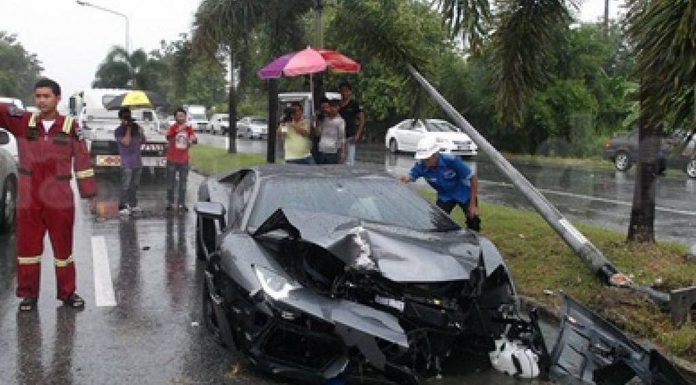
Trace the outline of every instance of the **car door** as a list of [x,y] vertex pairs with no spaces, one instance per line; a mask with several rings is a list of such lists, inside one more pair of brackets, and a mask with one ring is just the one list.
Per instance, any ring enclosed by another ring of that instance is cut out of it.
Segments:
[[409,133],[409,145],[412,149],[412,151],[415,151],[420,140],[426,135],[427,131],[424,124],[421,120],[416,120],[411,129]]
[[399,125],[397,132],[400,149],[407,151],[415,151],[414,141],[413,120],[409,119],[410,120],[406,120]]

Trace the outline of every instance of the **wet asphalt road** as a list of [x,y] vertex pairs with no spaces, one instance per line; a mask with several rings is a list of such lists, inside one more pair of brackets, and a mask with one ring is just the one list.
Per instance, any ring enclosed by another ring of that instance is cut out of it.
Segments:
[[[15,296],[14,234],[0,236],[0,385],[20,384],[24,385],[47,384],[66,385],[81,384],[279,384],[284,382],[257,372],[236,352],[217,345],[209,336],[201,321],[201,291],[203,266],[195,259],[193,213],[165,214],[164,188],[161,181],[145,177],[139,193],[140,204],[145,212],[134,218],[119,218],[116,209],[116,179],[100,178],[100,214],[106,219],[98,220],[88,212],[85,202],[79,202],[76,219],[74,257],[76,262],[79,292],[86,300],[86,308],[80,312],[64,307],[55,299],[55,282],[51,248],[47,241],[42,260],[42,289],[37,312],[25,314],[16,312],[18,300]],[[449,366],[444,380],[429,380],[428,384],[516,384],[521,382],[488,369],[484,369],[468,358]],[[190,173],[187,200],[191,206],[202,176]],[[98,306],[97,298],[104,298],[104,288],[113,285],[115,303],[110,306]],[[104,260],[111,280],[98,268],[100,260]],[[554,330],[545,327],[551,339]]]
[[[567,217],[625,233],[629,224],[635,179],[635,166],[627,172],[608,170],[589,170],[585,168],[554,165],[539,165],[528,162],[512,161],[513,165]],[[655,232],[658,239],[673,240],[689,246],[696,245],[696,179],[690,178],[683,173],[658,178],[656,189],[656,209]],[[484,200],[518,208],[533,209],[527,201],[482,153],[468,162],[477,169],[480,183],[479,196]],[[406,174],[413,164],[412,154],[392,155],[379,145],[359,145],[357,160],[362,163],[383,165],[387,171],[396,175]],[[266,141],[239,139],[238,150],[243,152],[266,153]],[[201,134],[201,141],[207,144],[222,147],[226,146],[225,138]]]

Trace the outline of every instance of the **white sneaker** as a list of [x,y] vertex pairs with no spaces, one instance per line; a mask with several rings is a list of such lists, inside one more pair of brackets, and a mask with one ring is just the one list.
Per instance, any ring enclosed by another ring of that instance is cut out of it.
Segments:
[[131,215],[131,209],[128,207],[122,208],[124,209],[119,210],[119,214],[123,216],[127,216]]

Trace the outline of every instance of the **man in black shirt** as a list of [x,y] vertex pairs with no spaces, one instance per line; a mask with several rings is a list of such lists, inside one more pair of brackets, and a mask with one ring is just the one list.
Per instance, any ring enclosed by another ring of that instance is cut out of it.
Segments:
[[339,87],[341,95],[340,107],[339,112],[345,123],[346,151],[345,164],[352,166],[355,161],[356,144],[360,139],[364,127],[365,119],[363,111],[357,101],[351,99],[352,93],[352,88],[349,82],[342,82]]

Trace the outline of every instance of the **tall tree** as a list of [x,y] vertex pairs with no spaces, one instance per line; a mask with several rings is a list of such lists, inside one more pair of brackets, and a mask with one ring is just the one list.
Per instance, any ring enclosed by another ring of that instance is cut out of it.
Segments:
[[[640,80],[639,155],[631,216],[627,238],[631,241],[654,243],[655,193],[655,185],[657,173],[657,157],[663,130],[679,124],[690,125],[690,121],[696,122],[696,118],[692,117],[695,100],[696,70],[696,0],[631,0],[627,22],[629,33],[635,45],[636,60],[636,75]],[[695,122],[692,131],[696,129]]]
[[236,124],[237,118],[236,114],[238,98],[237,93],[237,87],[234,76],[237,69],[240,57],[248,54],[246,39],[247,34],[255,28],[261,17],[262,3],[254,0],[204,0],[199,6],[195,15],[193,40],[194,48],[213,57],[222,49],[229,58],[230,64],[229,71],[232,77],[231,81],[228,87],[229,139],[228,153],[237,153],[236,144],[237,129]]
[[16,36],[0,30],[0,96],[13,97],[20,99],[25,103],[32,102],[32,88],[43,69],[36,55],[28,53],[21,44],[17,41]]
[[[223,48],[230,59],[230,71],[234,76],[251,55],[249,40],[253,33],[266,33],[270,43],[269,58],[273,57],[288,45],[298,49],[300,42],[304,43],[304,39],[297,39],[305,33],[299,20],[311,9],[315,2],[311,0],[299,0],[291,1],[275,0],[263,2],[252,0],[204,0],[197,10],[194,22],[194,47],[211,55]],[[237,82],[233,79],[229,88],[228,103],[230,126],[230,146],[227,152],[236,152],[236,113],[238,98]],[[275,125],[273,115],[277,103],[269,101],[269,149],[274,143]],[[276,82],[272,81],[269,84],[269,95],[277,95]],[[269,151],[269,157],[273,156],[274,152]]]

